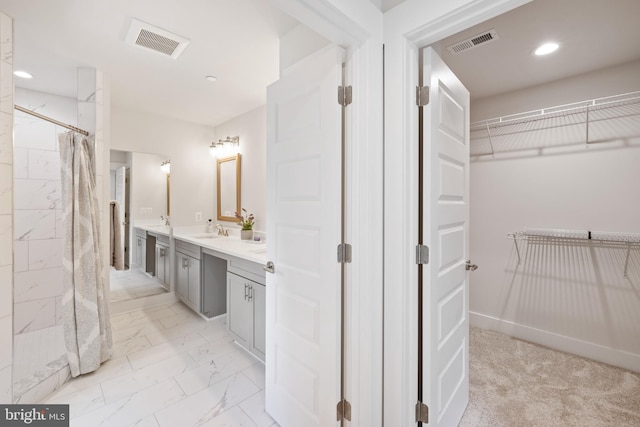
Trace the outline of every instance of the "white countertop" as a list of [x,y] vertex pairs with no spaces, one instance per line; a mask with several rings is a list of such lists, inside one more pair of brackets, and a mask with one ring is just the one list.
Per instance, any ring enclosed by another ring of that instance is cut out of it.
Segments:
[[141,229],[151,233],[164,235],[169,237],[171,234],[171,227],[161,224],[135,224],[134,227],[135,228]]
[[217,233],[210,233],[196,232],[189,230],[181,230],[173,229],[173,238],[188,242],[208,249],[254,262],[264,265],[266,262],[266,242],[245,241],[241,240],[238,235],[232,235],[228,237],[218,236]]

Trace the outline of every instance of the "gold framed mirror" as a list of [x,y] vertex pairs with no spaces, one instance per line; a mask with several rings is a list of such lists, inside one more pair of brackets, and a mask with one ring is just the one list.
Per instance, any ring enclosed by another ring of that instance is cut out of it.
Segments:
[[235,216],[235,212],[241,212],[241,154],[229,157],[217,159],[217,220],[238,222]]

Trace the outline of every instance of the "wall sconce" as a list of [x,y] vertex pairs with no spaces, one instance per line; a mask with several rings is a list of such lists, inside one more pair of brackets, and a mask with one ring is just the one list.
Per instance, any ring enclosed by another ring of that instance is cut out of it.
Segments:
[[221,139],[216,142],[212,142],[210,146],[210,153],[212,157],[219,157],[235,155],[239,152],[239,136],[231,137],[227,136],[225,139]]
[[170,162],[171,161],[167,160],[161,163],[161,170],[168,175],[169,173],[170,175]]

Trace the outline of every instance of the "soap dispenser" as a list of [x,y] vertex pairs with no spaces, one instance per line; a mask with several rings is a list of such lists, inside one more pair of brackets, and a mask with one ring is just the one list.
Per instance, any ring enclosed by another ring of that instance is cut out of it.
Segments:
[[206,233],[212,233],[214,232],[214,228],[213,224],[212,219],[208,219],[206,227]]

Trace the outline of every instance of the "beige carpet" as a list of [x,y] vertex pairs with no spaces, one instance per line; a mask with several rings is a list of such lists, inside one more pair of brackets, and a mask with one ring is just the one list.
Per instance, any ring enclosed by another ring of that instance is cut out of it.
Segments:
[[459,426],[523,427],[534,426],[550,427],[563,426],[640,426],[640,374],[628,371],[512,338],[495,332],[472,328],[470,332],[470,403]]

